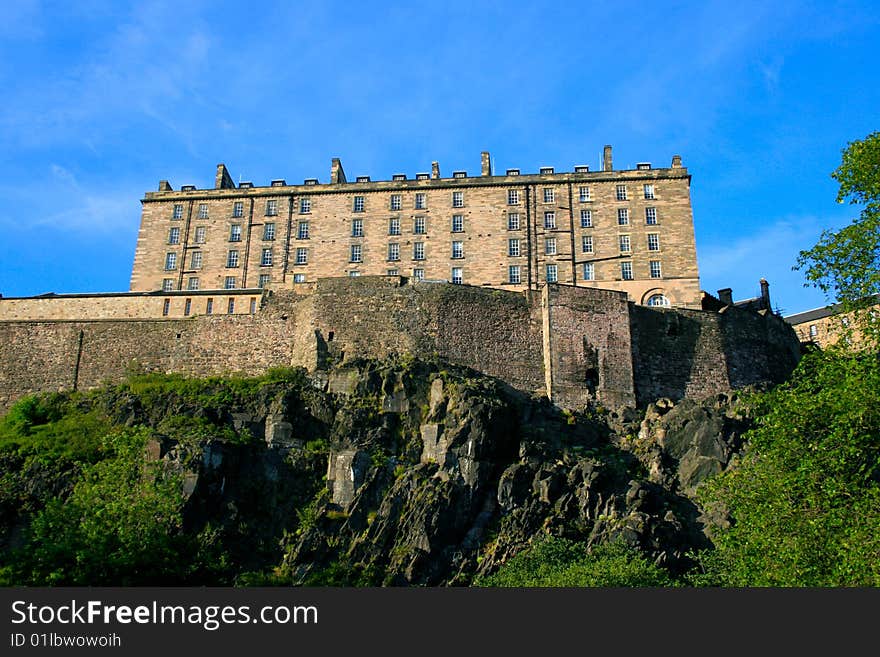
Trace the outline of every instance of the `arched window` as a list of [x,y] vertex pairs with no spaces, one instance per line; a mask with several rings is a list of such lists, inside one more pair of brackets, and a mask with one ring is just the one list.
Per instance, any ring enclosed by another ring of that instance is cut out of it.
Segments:
[[670,303],[667,297],[662,294],[655,294],[648,298],[647,303],[648,306],[659,307],[670,307]]

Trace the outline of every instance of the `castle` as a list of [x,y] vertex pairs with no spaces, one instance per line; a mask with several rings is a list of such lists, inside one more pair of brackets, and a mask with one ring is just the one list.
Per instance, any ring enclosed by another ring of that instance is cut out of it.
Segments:
[[534,175],[507,168],[505,175],[493,175],[489,152],[483,152],[480,176],[457,170],[444,179],[435,161],[431,173],[393,175],[392,181],[373,181],[365,175],[348,182],[339,158],[332,159],[329,183],[307,178],[302,185],[290,185],[279,179],[262,188],[245,181],[236,186],[224,164],[218,165],[213,190],[186,185],[176,192],[166,180],[159,183],[159,191],[146,193],[131,282],[131,291],[289,287],[337,276],[384,275],[440,280],[519,291],[554,282],[626,292],[631,300],[647,305],[699,308],[700,294],[690,195],[690,176],[677,155],[669,168],[652,168],[651,163],[640,163],[635,170],[613,170],[611,146],[605,146],[602,171],[591,172],[587,166],[575,166],[573,172],[558,172],[547,166]]
[[[513,169],[494,177],[488,153],[484,153],[479,178],[457,172],[444,180],[435,162],[431,173],[374,183],[365,177],[348,184],[339,159],[333,160],[329,185],[308,179],[302,186],[233,184],[225,165],[218,166],[214,190],[186,186],[176,193],[165,180],[145,200],[129,292],[0,298],[0,411],[28,392],[85,388],[123,379],[129,368],[204,376],[232,373],[258,374],[273,366],[300,365],[316,373],[354,358],[402,355],[437,357],[500,378],[518,390],[545,395],[560,406],[575,407],[597,401],[607,406],[644,405],[660,398],[698,397],[751,384],[784,380],[798,362],[799,344],[792,328],[771,311],[765,283],[761,299],[735,304],[728,289],[716,298],[699,290],[689,193],[690,177],[677,155],[667,170],[640,163],[635,170],[613,171],[608,146],[600,173],[576,166],[574,172],[525,174]],[[338,366],[324,384],[343,390]]]

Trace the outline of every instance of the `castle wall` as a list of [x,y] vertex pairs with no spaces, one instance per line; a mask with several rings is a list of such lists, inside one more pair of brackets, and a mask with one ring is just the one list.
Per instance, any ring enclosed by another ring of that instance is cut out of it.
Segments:
[[629,322],[629,306],[625,293],[557,285],[545,287],[542,307],[549,316],[547,332],[553,401],[562,405],[575,406],[582,405],[596,398],[610,407],[634,403],[632,352]]
[[720,391],[762,382],[778,383],[786,379],[797,364],[799,357],[799,349],[796,335],[784,321],[770,314],[763,315],[729,306],[720,313],[652,308],[630,305],[635,389],[637,403],[645,404],[664,396],[676,400],[685,397],[704,397]]
[[105,382],[120,382],[131,369],[205,376],[238,373],[253,375],[265,372],[269,367],[293,365],[297,351],[306,351],[308,346],[297,342],[296,322],[294,313],[276,313],[271,311],[253,315],[200,317],[175,320],[133,320],[0,322],[0,411],[5,411],[16,399],[31,392],[69,390],[76,384],[79,389],[87,389]]
[[[120,319],[155,319],[164,317],[177,318],[206,314],[210,299],[213,314],[248,314],[258,310],[262,294],[262,290],[213,290],[203,291],[162,293],[76,294],[14,298],[0,298],[0,321],[17,320],[39,321],[44,320]],[[229,302],[233,300],[231,313]]]
[[729,307],[717,312],[646,308],[627,301],[624,293],[561,285],[546,285],[541,292],[512,293],[486,287],[410,281],[399,276],[321,279],[304,295],[286,289],[267,293],[254,314],[221,314],[159,319],[139,318],[0,321],[0,412],[29,392],[89,388],[105,382],[120,382],[131,369],[205,376],[238,373],[256,376],[271,367],[297,365],[313,370],[332,362],[406,354],[419,357],[438,357],[496,377],[521,390],[549,395],[556,404],[575,408],[595,399],[608,406],[649,403],[660,397],[699,397],[761,381],[782,381],[797,363],[799,344],[793,330],[782,319]]

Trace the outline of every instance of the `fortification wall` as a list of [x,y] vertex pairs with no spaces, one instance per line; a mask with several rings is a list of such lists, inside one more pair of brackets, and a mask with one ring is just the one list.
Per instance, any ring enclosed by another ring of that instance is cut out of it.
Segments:
[[585,405],[590,399],[598,399],[610,407],[635,403],[633,379],[632,348],[629,321],[629,306],[626,293],[561,285],[544,287],[543,309],[549,315],[546,347],[550,364],[552,397],[555,402],[570,406]]
[[334,361],[405,354],[424,357],[436,356],[501,379],[521,390],[547,394],[561,406],[578,407],[595,398],[607,405],[646,404],[660,397],[699,397],[761,381],[782,381],[797,363],[799,344],[793,330],[782,320],[729,307],[718,313],[674,309],[655,309],[634,305],[620,292],[548,284],[540,293],[515,293],[488,288],[423,282],[411,283],[401,277],[365,277],[354,279],[324,279],[311,286],[308,295],[282,289],[267,294],[254,314],[203,315],[183,318],[31,321],[0,321],[0,412],[25,393],[90,387],[121,380],[134,364],[141,369],[203,376],[233,373],[259,374],[274,366],[300,365],[312,370]]
[[[163,293],[78,294],[15,298],[0,298],[0,321],[23,320],[33,321],[50,320],[146,319],[167,317],[176,318],[205,314],[210,299],[213,314],[247,314],[259,308],[262,291],[252,290],[213,290]],[[234,301],[231,313],[229,299]]]
[[279,313],[270,311],[253,315],[231,315],[165,320],[139,320],[0,322],[0,412],[4,411],[19,397],[32,392],[91,388],[105,382],[120,382],[133,366],[148,371],[176,372],[198,376],[220,375],[230,373],[259,374],[271,367],[293,364],[297,354],[308,350],[309,344],[303,344],[296,327],[295,312]]
[[332,356],[365,356],[381,358],[392,354],[434,355],[503,379],[516,387],[526,390],[543,390],[540,309],[526,295],[475,287],[422,282],[409,284],[399,277],[363,277],[355,279],[321,279],[310,297],[310,320]]
[[799,357],[799,349],[794,332],[780,318],[729,307],[718,313],[677,309],[662,309],[631,305],[631,327],[634,347],[633,351],[634,377],[637,403],[645,404],[664,396],[676,400],[685,397],[703,397],[725,390],[762,382],[780,382],[786,379],[797,364]]

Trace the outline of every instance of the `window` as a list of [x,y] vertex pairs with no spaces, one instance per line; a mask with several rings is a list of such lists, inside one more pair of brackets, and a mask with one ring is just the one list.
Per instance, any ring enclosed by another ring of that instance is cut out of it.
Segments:
[[426,209],[426,193],[415,193],[414,205],[415,209]]
[[631,250],[631,243],[629,235],[619,235],[619,249],[621,253],[629,253]]
[[550,283],[557,282],[558,278],[558,269],[557,265],[553,264],[547,264],[545,270],[545,277],[547,282]]
[[398,218],[392,218],[389,222],[389,235],[401,235],[400,219]]
[[275,239],[276,231],[276,226],[274,222],[264,223],[263,240],[269,241]]
[[210,315],[213,314],[213,300],[212,298],[208,298],[206,302],[206,315]]
[[189,316],[191,313],[192,300],[188,298],[188,299],[185,300],[184,312],[184,316]]
[[657,215],[655,207],[646,207],[645,210],[646,225],[657,225]]
[[295,259],[295,265],[303,265],[307,264],[308,258],[308,249],[303,247],[296,248]]
[[557,255],[557,239],[554,237],[545,238],[545,255]]
[[389,269],[385,272],[387,276],[398,276],[399,274],[399,270],[397,269]]
[[168,252],[170,253],[166,253],[165,266],[165,270],[172,270],[176,269],[177,265],[177,254],[172,252]]
[[508,230],[520,230],[520,213],[508,213]]
[[226,268],[233,268],[238,267],[239,263],[239,250],[229,250],[227,255],[227,259]]
[[467,175],[466,171],[454,171],[453,174],[453,178],[465,178],[468,176]]
[[616,185],[616,200],[620,201],[624,201],[628,200],[627,193],[627,189],[626,185]]
[[206,226],[198,226],[195,230],[195,237],[194,241],[198,244],[202,244],[206,242]]
[[513,239],[508,239],[508,256],[513,257],[519,257],[521,254],[520,243],[520,239],[517,238]]
[[519,190],[515,189],[511,189],[507,191],[507,201],[508,205],[518,205],[520,196]]
[[582,228],[588,228],[592,227],[592,211],[588,209],[582,209],[580,212],[580,224]]
[[452,207],[464,207],[463,196],[463,192],[458,191],[452,193]]
[[451,257],[454,259],[459,259],[464,257],[463,250],[463,241],[452,241],[452,252]]
[[582,253],[593,253],[594,249],[593,248],[593,236],[582,236]]
[[618,225],[629,225],[629,210],[625,208],[618,208],[617,212],[618,218]]
[[278,203],[277,200],[266,200],[265,216],[277,216],[278,212],[277,207]]
[[451,282],[454,284],[459,284],[459,285],[463,283],[463,269],[458,267],[452,268],[451,273]]
[[591,201],[591,192],[590,187],[586,186],[579,187],[579,202],[586,202]]
[[421,281],[424,280],[424,269],[418,268],[412,270],[413,274],[413,279],[417,281]]
[[172,219],[181,219],[183,215],[183,204],[176,204],[173,206]]
[[241,232],[242,228],[240,224],[231,224],[230,229],[229,242],[237,242],[241,241]]
[[179,244],[180,240],[180,227],[172,227],[169,233],[168,244]]
[[238,218],[243,217],[243,202],[234,202],[232,216]]
[[234,314],[235,304],[235,299],[233,298],[228,298],[227,314]]
[[311,199],[307,198],[301,198],[300,201],[300,211],[299,209],[300,214],[307,214],[311,212]]
[[200,289],[200,282],[198,277],[190,277],[188,280],[187,289],[193,291]]
[[261,255],[261,266],[272,266],[273,262],[273,253],[271,248],[263,248]]
[[353,219],[351,223],[351,237],[363,237],[364,233],[363,226],[363,219]]
[[660,245],[659,234],[653,233],[649,233],[647,236],[647,246],[649,251],[660,251]]
[[543,203],[551,203],[555,202],[555,190],[552,188],[543,188]]
[[521,265],[512,265],[508,267],[508,282],[512,284],[521,284]]
[[305,274],[294,274],[294,277],[293,282],[296,283],[305,283],[306,279]]
[[544,229],[555,229],[556,225],[555,212],[544,212]]
[[586,281],[590,281],[595,280],[595,270],[594,263],[583,263],[583,279]]
[[414,217],[414,223],[413,232],[416,234],[426,234],[426,221],[425,217],[421,216]]
[[649,261],[650,278],[655,279],[662,278],[661,261]]
[[267,287],[271,280],[271,275],[267,274],[260,274],[258,281],[258,287],[263,288]]
[[361,272],[357,270],[352,270],[348,272],[348,276],[353,278],[355,277],[359,277],[361,274]]
[[643,187],[644,194],[644,198],[648,200],[655,200],[655,192],[653,184],[644,184]]
[[402,203],[401,202],[401,195],[397,194],[393,194],[390,198],[390,210],[397,211],[401,210]]
[[201,269],[203,260],[203,251],[192,251],[191,257],[190,268],[196,270]]
[[256,298],[252,297],[250,299],[249,306],[249,310],[250,314],[255,314],[256,310]]
[[236,278],[233,276],[226,276],[224,283],[224,289],[235,289],[236,285]]
[[163,279],[162,288],[162,292],[169,292],[174,290],[174,279],[167,278]]
[[163,303],[163,307],[162,314],[164,316],[168,316],[170,309],[170,299],[165,299]]
[[621,274],[621,278],[624,280],[633,280],[632,263],[628,261],[620,262]]
[[204,203],[199,204],[198,211],[198,218],[208,218],[208,205]]
[[350,245],[350,262],[362,262],[362,246],[358,244]]
[[365,204],[363,196],[355,196],[353,200],[353,212],[364,212]]
[[453,215],[452,220],[452,226],[451,228],[452,232],[463,232],[463,215]]
[[423,242],[415,242],[413,245],[413,260],[425,260],[425,250]]
[[400,260],[400,247],[399,243],[388,243],[388,261],[396,261]]
[[297,239],[304,240],[309,238],[309,221],[298,221]]
[[809,337],[812,339],[818,337],[818,327],[816,324],[812,324],[810,325],[809,326]]
[[647,306],[660,307],[668,307],[671,305],[668,299],[662,294],[655,294],[650,297],[647,301]]

